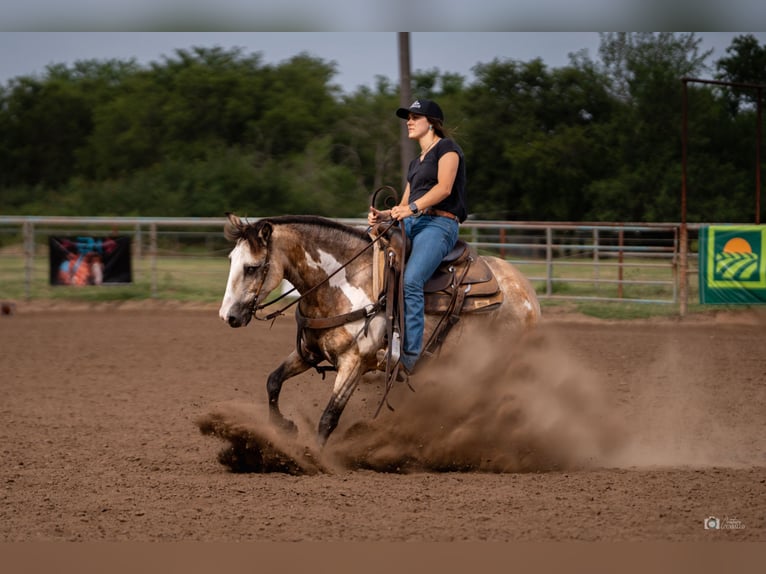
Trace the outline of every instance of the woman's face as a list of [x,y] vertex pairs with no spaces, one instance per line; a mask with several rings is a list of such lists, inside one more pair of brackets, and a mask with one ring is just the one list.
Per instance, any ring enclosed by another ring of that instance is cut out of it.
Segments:
[[408,138],[418,140],[424,136],[429,130],[430,125],[426,117],[422,115],[409,114],[407,121]]

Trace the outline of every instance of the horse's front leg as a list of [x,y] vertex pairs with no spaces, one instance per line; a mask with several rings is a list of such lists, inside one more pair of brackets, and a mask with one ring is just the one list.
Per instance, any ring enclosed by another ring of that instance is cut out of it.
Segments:
[[295,432],[297,428],[293,422],[283,416],[279,408],[279,398],[284,381],[302,373],[309,369],[311,365],[305,362],[297,352],[293,351],[282,363],[279,367],[270,374],[267,381],[267,388],[269,403],[269,413],[271,422],[284,430],[291,432]]
[[318,427],[318,438],[320,445],[324,445],[331,434],[337,426],[341,415],[348,401],[365,370],[364,364],[360,356],[355,354],[350,357],[345,357],[339,362],[337,375],[335,381],[332,395],[320,419]]

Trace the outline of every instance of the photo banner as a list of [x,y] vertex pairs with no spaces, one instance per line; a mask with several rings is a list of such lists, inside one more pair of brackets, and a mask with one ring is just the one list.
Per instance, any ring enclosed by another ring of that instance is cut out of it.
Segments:
[[726,226],[708,226],[700,229],[699,242],[699,282],[700,304],[766,304],[766,225],[738,226],[728,225]]
[[132,283],[131,258],[130,254],[131,238],[126,236],[106,237],[89,237],[85,236],[69,237],[57,237],[49,236],[50,284],[76,286]]

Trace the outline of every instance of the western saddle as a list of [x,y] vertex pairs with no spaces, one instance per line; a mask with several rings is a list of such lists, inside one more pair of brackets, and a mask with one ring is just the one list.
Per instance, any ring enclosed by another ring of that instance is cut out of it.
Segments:
[[[458,240],[455,246],[443,259],[436,271],[424,286],[426,314],[440,317],[423,348],[423,355],[427,357],[437,354],[450,330],[459,320],[462,313],[486,312],[494,309],[503,303],[503,293],[490,267],[477,253],[475,249],[463,240]],[[370,234],[375,240],[382,232],[380,240],[375,242],[373,253],[373,291],[385,297],[389,347],[387,365],[399,357],[392,357],[392,339],[403,334],[403,317],[402,278],[410,245],[402,229],[389,225],[384,228],[379,224],[371,229]]]

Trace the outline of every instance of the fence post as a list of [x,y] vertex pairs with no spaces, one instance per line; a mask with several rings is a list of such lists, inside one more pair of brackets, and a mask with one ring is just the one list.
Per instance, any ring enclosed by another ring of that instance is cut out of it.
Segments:
[[593,254],[594,276],[594,287],[596,291],[600,291],[600,285],[599,278],[600,280],[599,257],[599,230],[595,227],[592,232],[593,236]]
[[679,241],[679,230],[676,226],[673,231],[674,232],[673,249],[673,254],[671,266],[672,270],[673,287],[672,292],[673,293],[672,302],[677,303],[679,299],[678,291],[679,275],[679,261],[678,257]]
[[502,228],[501,226],[499,239],[501,244],[500,251],[500,257],[504,259],[505,259],[506,255],[505,245],[506,241],[506,230],[503,226]]
[[136,223],[134,233],[134,241],[133,241],[135,252],[134,250],[134,255],[137,260],[140,260],[142,257],[142,246],[141,225]]
[[679,278],[680,282],[679,291],[679,313],[681,317],[685,316],[687,312],[688,292],[688,279],[687,275],[688,271],[688,231],[686,223],[681,223],[680,228],[679,254],[680,258],[679,271]]
[[34,263],[35,240],[34,237],[34,223],[28,220],[23,223],[23,236],[25,260],[25,297],[28,301],[31,297],[31,284],[33,279]]
[[155,222],[150,223],[150,249],[151,297],[156,299],[158,286],[157,275],[157,226]]
[[624,244],[624,230],[621,226],[618,233],[618,243],[619,247],[618,258],[618,298],[621,299],[623,298],[623,278],[624,280],[623,272],[624,254],[623,250]]
[[546,296],[552,296],[553,266],[552,256],[553,248],[552,244],[553,240],[552,235],[552,227],[546,227]]

